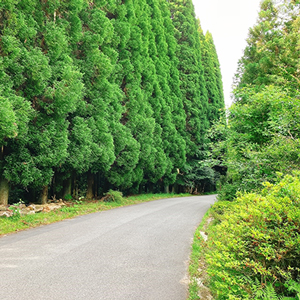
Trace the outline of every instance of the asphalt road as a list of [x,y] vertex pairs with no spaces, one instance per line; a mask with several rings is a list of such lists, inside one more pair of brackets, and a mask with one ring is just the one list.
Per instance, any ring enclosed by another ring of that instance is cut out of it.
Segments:
[[183,300],[187,298],[187,270],[191,244],[194,232],[206,211],[215,200],[215,196],[193,197],[165,199],[83,216],[50,225],[29,230],[0,238],[0,300],[7,300],[42,300],[46,299],[57,300],[65,299],[106,300]]

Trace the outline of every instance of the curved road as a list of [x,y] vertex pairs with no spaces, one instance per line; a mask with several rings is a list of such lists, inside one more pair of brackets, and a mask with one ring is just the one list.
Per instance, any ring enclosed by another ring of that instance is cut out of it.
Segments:
[[193,196],[195,197],[165,199],[83,216],[50,225],[29,230],[0,238],[0,300],[42,300],[46,299],[57,300],[95,300],[183,300],[187,298],[187,269],[191,243],[195,229],[200,222],[204,214],[215,200],[215,196]]

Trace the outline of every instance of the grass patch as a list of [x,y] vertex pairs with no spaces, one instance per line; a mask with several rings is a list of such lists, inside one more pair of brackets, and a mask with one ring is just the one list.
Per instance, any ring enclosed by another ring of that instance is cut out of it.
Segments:
[[41,225],[45,225],[61,221],[65,219],[70,219],[74,217],[111,209],[118,207],[127,206],[140,203],[145,202],[167,198],[181,197],[190,196],[189,194],[144,194],[140,195],[136,195],[127,197],[123,197],[120,201],[115,201],[105,202],[97,200],[93,201],[76,201],[72,202],[72,205],[64,207],[58,210],[50,212],[42,212],[34,214],[26,215],[22,216],[18,215],[13,216],[9,218],[5,217],[0,217],[0,236],[11,233],[16,232],[30,228],[33,228]]
[[206,286],[207,282],[206,265],[204,256],[206,247],[206,243],[200,232],[205,232],[207,225],[210,221],[210,213],[211,209],[209,209],[204,216],[202,220],[195,233],[193,241],[191,254],[190,258],[189,269],[189,275],[190,279],[189,288],[189,295],[188,300],[211,299],[210,291]]

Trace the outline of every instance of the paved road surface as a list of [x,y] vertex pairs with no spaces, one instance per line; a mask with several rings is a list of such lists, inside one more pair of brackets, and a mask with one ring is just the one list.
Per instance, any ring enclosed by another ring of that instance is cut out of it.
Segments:
[[50,225],[29,230],[0,238],[0,300],[47,300],[78,300],[184,300],[187,296],[187,286],[186,282],[187,270],[190,247],[194,232],[206,211],[215,200],[214,196],[165,199],[88,215]]

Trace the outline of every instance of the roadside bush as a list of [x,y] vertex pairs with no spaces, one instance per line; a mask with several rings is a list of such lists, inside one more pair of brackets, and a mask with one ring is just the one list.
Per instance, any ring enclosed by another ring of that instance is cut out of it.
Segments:
[[118,191],[114,191],[110,189],[106,194],[105,192],[105,196],[101,199],[103,199],[103,201],[110,202],[122,202],[123,198],[123,196],[122,192]]
[[216,299],[277,299],[265,295],[274,292],[279,296],[294,297],[288,299],[298,299],[296,288],[300,279],[300,172],[294,172],[293,176],[287,175],[276,184],[266,183],[261,193],[239,193],[235,202],[218,202],[213,209],[214,216],[218,221],[210,228],[208,246],[208,252],[206,258],[209,265],[208,273],[211,277],[211,285],[216,294]]
[[222,186],[222,188],[219,188],[218,193],[218,200],[224,201],[222,200],[231,201],[235,200],[236,194],[240,186],[240,184],[238,183],[231,183],[225,182]]

